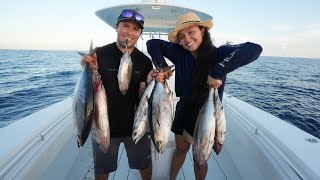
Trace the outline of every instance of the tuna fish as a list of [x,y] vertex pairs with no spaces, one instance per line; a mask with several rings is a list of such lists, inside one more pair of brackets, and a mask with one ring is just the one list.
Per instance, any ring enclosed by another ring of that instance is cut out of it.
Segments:
[[224,112],[222,104],[219,98],[218,91],[217,89],[210,88],[208,97],[205,103],[201,109],[197,118],[197,122],[196,123],[194,132],[193,137],[186,131],[184,129],[183,134],[186,138],[193,146],[193,157],[196,167],[201,168],[207,161],[212,151],[212,147],[214,149],[217,155],[218,155],[221,150],[223,144],[225,139],[226,131],[226,121]]
[[149,113],[148,117],[149,121],[149,129],[152,141],[158,153],[163,153],[164,150],[166,145],[169,140],[170,133],[173,119],[173,95],[169,88],[167,83],[163,84],[159,82],[155,82],[155,86],[149,100]]
[[146,88],[143,93],[140,100],[138,108],[135,114],[133,126],[133,129],[132,138],[135,143],[135,144],[144,136],[147,131],[149,127],[148,116],[148,110],[149,106],[148,101],[150,97],[155,84],[155,81],[154,78]]
[[117,77],[118,79],[118,83],[120,92],[124,95],[125,95],[128,90],[130,86],[132,74],[132,68],[133,64],[127,47],[128,40],[127,39],[125,43],[126,49],[120,61],[120,63]]
[[[83,146],[87,139],[89,135],[92,124],[92,119],[94,107],[94,98],[93,100],[94,94],[93,89],[94,83],[92,70],[90,68],[89,64],[86,64],[78,80],[74,91],[73,102],[73,119],[75,126],[77,138],[77,142],[78,146],[79,147]],[[89,55],[90,53],[91,55],[94,51],[92,49],[92,44],[91,42],[90,51]]]
[[91,130],[92,139],[93,139],[95,143],[97,143],[100,149],[105,153],[107,152],[109,146],[110,138],[109,120],[108,117],[107,97],[105,89],[102,82],[101,77],[98,72],[99,71],[94,71],[95,80],[94,85],[95,83],[94,90],[94,109],[93,122]]
[[193,137],[186,131],[184,129],[183,134],[186,138],[193,146],[192,145],[193,151],[193,156],[194,162],[196,167],[200,168],[205,164],[209,157],[212,151],[212,149],[214,142],[215,134],[216,122],[214,114],[214,92],[213,88],[210,88],[208,97],[205,103],[201,109],[197,118],[197,120],[195,126]]
[[217,155],[219,154],[221,150],[224,143],[226,134],[227,134],[226,125],[226,120],[225,116],[224,109],[220,100],[217,89],[215,89],[214,94],[214,99],[215,117],[216,123],[215,138],[215,142],[213,148]]

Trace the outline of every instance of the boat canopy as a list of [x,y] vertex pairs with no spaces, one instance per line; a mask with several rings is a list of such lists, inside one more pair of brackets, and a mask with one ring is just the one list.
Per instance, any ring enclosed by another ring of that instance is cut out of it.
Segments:
[[189,12],[192,12],[198,15],[202,21],[212,19],[212,16],[204,12],[189,8],[172,4],[166,1],[159,2],[155,1],[143,1],[138,4],[128,4],[120,5],[109,7],[96,11],[96,15],[110,26],[113,28],[115,28],[118,16],[122,11],[124,9],[134,9],[143,15],[145,20],[144,27],[144,33],[155,33],[166,34],[172,30],[176,26],[176,21],[179,16]]

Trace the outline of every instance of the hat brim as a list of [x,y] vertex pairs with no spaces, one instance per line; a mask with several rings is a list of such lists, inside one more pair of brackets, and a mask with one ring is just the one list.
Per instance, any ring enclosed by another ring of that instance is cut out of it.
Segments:
[[189,22],[181,25],[177,27],[171,31],[170,32],[168,35],[168,39],[170,42],[177,43],[179,42],[177,35],[179,31],[185,28],[196,25],[196,26],[200,26],[205,27],[209,30],[210,29],[213,27],[213,23],[212,20],[206,20],[208,21],[200,22]]

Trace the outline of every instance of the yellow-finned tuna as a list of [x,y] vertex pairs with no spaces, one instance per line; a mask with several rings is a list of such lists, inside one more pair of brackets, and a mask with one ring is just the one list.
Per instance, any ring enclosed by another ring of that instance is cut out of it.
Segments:
[[[89,135],[92,124],[92,119],[94,107],[94,96],[93,87],[94,85],[93,74],[89,64],[85,64],[85,66],[78,80],[74,91],[73,102],[73,119],[76,131],[78,148],[79,147],[83,146],[87,139]],[[90,50],[89,54],[93,54],[94,50],[92,50],[92,41],[91,43]],[[82,55],[81,53],[78,54]]]
[[147,131],[149,127],[148,116],[148,110],[149,106],[148,101],[150,97],[155,84],[155,80],[154,78],[146,88],[143,93],[140,100],[138,108],[135,114],[134,121],[133,125],[132,138],[135,144],[144,136]]
[[95,84],[94,89],[94,109],[93,122],[91,130],[93,142],[94,141],[104,153],[106,153],[108,149],[110,141],[110,132],[108,115],[107,96],[105,89],[102,82],[101,77],[98,72],[99,71],[94,71],[94,75],[95,79],[94,84]]
[[217,155],[219,154],[221,150],[225,140],[225,137],[227,133],[226,124],[226,120],[225,116],[224,109],[220,100],[217,89],[215,89],[214,94],[214,103],[215,113],[216,127],[215,136],[215,140],[213,148]]
[[170,133],[173,119],[173,94],[170,90],[167,83],[163,84],[159,82],[155,81],[155,88],[154,86],[153,91],[149,100],[149,118],[148,116],[149,124],[149,128],[152,141],[158,153],[163,153],[164,150],[166,145],[169,140]]
[[212,151],[212,147],[218,156],[220,152],[225,139],[226,133],[226,121],[224,112],[222,104],[219,98],[218,91],[217,89],[209,88],[209,94],[205,103],[201,109],[198,116],[194,131],[193,137],[186,131],[184,129],[183,134],[188,141],[193,145],[193,157],[196,167],[201,168],[207,161]]
[[118,80],[119,89],[122,94],[125,95],[128,90],[130,86],[132,74],[133,63],[130,56],[127,46],[128,40],[126,40],[125,44],[126,48],[125,52],[123,54],[122,58],[121,58],[118,72],[117,76]]
[[213,88],[210,88],[209,93],[209,94],[205,103],[201,109],[197,118],[197,120],[195,126],[193,137],[185,130],[184,129],[183,134],[186,138],[193,146],[192,145],[193,151],[193,156],[194,162],[196,167],[201,168],[207,161],[212,151],[212,148],[214,143],[216,123],[214,113],[214,92]]

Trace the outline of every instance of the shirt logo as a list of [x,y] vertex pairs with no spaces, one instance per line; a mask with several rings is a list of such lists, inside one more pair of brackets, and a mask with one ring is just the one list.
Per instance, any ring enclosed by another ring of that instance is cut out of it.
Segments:
[[233,57],[239,49],[234,50],[231,54],[230,52],[230,55],[223,59],[223,61],[219,63],[220,66],[225,67],[225,64],[223,63],[227,62],[228,63],[230,59],[234,58]]

